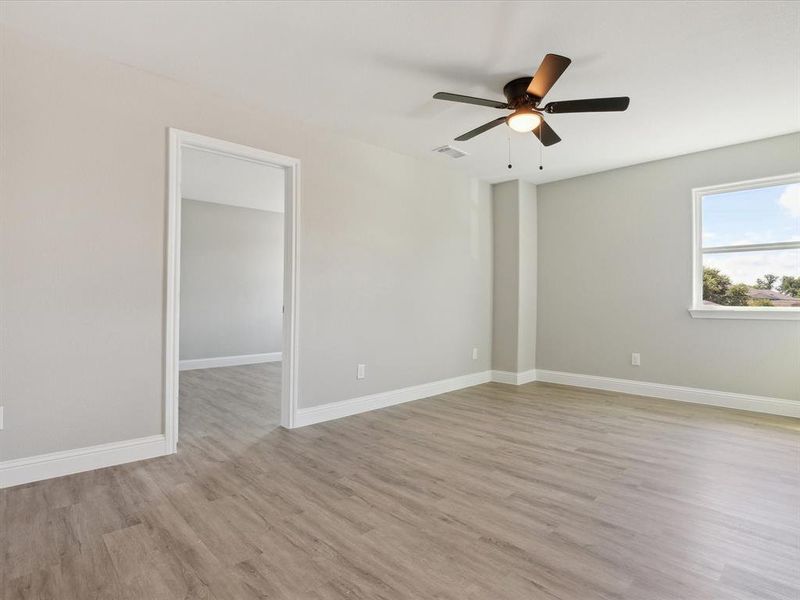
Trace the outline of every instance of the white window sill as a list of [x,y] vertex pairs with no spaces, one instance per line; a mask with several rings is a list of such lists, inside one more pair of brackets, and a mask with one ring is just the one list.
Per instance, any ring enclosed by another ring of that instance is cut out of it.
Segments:
[[704,308],[690,308],[689,311],[693,318],[726,319],[769,320],[777,320],[800,321],[800,308],[788,307],[736,307],[714,308],[702,307]]

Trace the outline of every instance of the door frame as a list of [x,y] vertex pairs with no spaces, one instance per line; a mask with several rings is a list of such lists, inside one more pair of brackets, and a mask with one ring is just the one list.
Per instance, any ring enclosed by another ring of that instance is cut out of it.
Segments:
[[179,425],[179,346],[180,320],[181,191],[182,148],[192,148],[281,168],[285,174],[284,227],[284,300],[282,366],[281,425],[286,428],[295,428],[297,407],[298,349],[298,284],[299,276],[298,261],[300,198],[300,160],[260,149],[169,127],[168,132],[168,184],[166,270],[166,303],[164,365],[164,429],[168,454],[177,452]]

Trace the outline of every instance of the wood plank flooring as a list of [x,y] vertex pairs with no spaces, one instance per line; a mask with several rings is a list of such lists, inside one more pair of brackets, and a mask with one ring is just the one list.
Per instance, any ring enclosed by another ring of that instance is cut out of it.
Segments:
[[491,384],[293,431],[278,428],[279,363],[181,373],[181,436],[179,454],[0,491],[2,599],[186,599],[247,600],[251,599],[632,600],[797,600],[800,596],[800,421],[537,383],[519,387]]

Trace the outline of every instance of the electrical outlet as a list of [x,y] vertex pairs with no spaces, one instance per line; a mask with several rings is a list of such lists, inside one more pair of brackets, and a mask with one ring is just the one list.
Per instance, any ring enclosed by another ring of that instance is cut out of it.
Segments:
[[365,379],[366,375],[365,372],[366,368],[366,364],[358,364],[357,367],[357,379],[362,380],[360,379]]
[[477,348],[473,348],[472,351],[472,358],[473,360],[477,360],[478,358],[478,350]]
[[641,362],[640,353],[632,353],[631,358],[631,365],[636,366],[640,366]]

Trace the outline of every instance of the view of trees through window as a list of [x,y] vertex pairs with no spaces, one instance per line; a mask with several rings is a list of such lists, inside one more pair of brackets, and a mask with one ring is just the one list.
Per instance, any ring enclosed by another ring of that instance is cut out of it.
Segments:
[[704,195],[701,200],[702,240],[700,251],[702,255],[703,303],[709,305],[751,307],[800,307],[800,184],[795,177],[787,183]]
[[[740,283],[734,284],[730,277],[711,267],[704,267],[703,274],[703,301],[724,306],[776,306],[776,301],[778,305],[793,306],[800,306],[800,278],[789,275],[780,277],[773,274],[765,274],[763,278],[759,278],[753,287]],[[768,292],[773,291],[779,294],[765,294],[761,295],[757,292]]]

